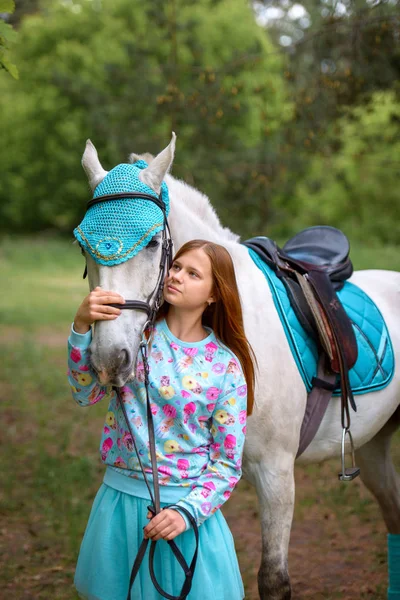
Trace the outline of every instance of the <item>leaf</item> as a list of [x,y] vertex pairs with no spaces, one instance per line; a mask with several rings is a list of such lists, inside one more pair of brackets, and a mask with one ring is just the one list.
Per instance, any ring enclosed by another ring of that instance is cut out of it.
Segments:
[[15,4],[14,0],[0,0],[0,13],[13,13],[15,9]]
[[15,41],[17,37],[17,33],[12,27],[12,26],[5,22],[1,20],[0,21],[0,38],[1,38],[7,42],[15,42]]
[[0,66],[10,73],[11,76],[15,79],[19,79],[19,73],[17,67],[13,63],[9,61],[6,55],[5,55],[4,52],[0,53]]

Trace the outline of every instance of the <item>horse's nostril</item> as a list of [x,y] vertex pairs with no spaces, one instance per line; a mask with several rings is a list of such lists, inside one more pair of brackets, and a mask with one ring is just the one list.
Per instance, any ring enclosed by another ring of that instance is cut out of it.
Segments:
[[119,368],[122,370],[126,369],[130,366],[131,362],[130,353],[125,349],[120,352],[118,356],[118,360]]

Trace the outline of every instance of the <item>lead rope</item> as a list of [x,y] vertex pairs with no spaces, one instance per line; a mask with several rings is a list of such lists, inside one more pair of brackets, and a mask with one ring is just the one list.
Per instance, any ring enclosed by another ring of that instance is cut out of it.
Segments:
[[[121,397],[119,388],[114,387],[132,439],[134,447],[149,493],[152,504],[148,508],[154,516],[161,512],[159,486],[156,455],[154,428],[153,419],[151,409],[149,391],[149,369],[147,355],[147,343],[142,341],[140,345],[140,350],[143,362],[144,370],[148,424],[150,452],[152,467],[154,494],[153,494],[142,463],[139,454],[123,400]],[[174,596],[163,590],[157,580],[154,570],[154,556],[157,541],[152,540],[149,555],[149,569],[151,578],[154,585],[158,592],[164,597],[170,600],[185,600],[191,589],[194,572],[197,560],[199,536],[197,523],[190,512],[183,507],[172,504],[163,508],[170,508],[175,507],[183,511],[188,518],[194,530],[196,541],[196,546],[190,566],[188,566],[184,557],[174,541],[169,539],[168,543],[177,559],[185,574],[185,580],[178,596]],[[130,578],[127,596],[127,600],[131,600],[131,590],[143,559],[148,545],[149,539],[144,538],[142,542],[132,568]]]
[[[150,401],[149,386],[148,343],[142,340],[139,347],[143,363],[144,373],[144,381],[146,393],[146,399],[150,454],[152,469],[154,493],[153,494],[137,448],[134,435],[127,415],[126,410],[119,388],[114,388],[116,392],[134,447],[145,482],[148,489],[152,504],[147,507],[154,516],[161,512],[154,426],[153,418]],[[196,541],[196,545],[192,560],[189,566],[174,540],[169,540],[168,543],[184,572],[185,578],[180,594],[176,596],[170,594],[161,588],[154,571],[154,558],[157,541],[151,540],[149,556],[149,570],[152,582],[156,589],[161,595],[169,600],[185,600],[191,589],[193,577],[197,560],[199,537],[197,523],[189,511],[183,507],[171,504],[163,508],[178,508],[186,515],[194,530]],[[169,265],[169,261],[172,254],[172,244],[167,219],[164,211],[163,244],[159,275],[154,293],[149,296],[148,303],[153,296],[153,304],[148,313],[148,319],[143,330],[154,327],[155,318],[161,303],[165,273]],[[127,600],[131,600],[131,590],[146,552],[149,540],[144,537],[132,567],[127,595]],[[119,305],[120,309],[125,305]],[[140,307],[136,305],[131,308]],[[135,301],[131,301],[132,306]]]

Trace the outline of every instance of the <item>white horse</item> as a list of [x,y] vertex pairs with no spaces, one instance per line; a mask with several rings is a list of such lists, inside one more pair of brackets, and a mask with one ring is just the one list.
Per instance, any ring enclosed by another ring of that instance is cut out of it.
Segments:
[[[299,443],[299,435],[306,404],[307,393],[295,362],[274,304],[268,283],[249,255],[247,248],[240,244],[239,236],[222,226],[207,197],[198,191],[168,174],[174,158],[175,138],[174,133],[170,144],[155,158],[143,155],[150,165],[140,173],[142,180],[158,194],[163,180],[168,184],[171,204],[169,222],[176,252],[186,241],[198,238],[209,240],[222,245],[229,251],[234,263],[242,303],[246,333],[258,360],[255,409],[249,419],[243,462],[243,477],[257,488],[262,529],[262,557],[258,577],[259,594],[262,600],[286,600],[292,597],[288,569],[288,549],[294,506],[294,465]],[[357,466],[361,467],[361,479],[379,502],[389,533],[400,534],[400,480],[390,458],[390,437],[400,423],[400,370],[397,369],[391,383],[383,390],[363,395],[358,402],[358,412],[352,415],[352,433],[356,449]],[[91,347],[93,364],[100,374],[102,383],[122,384],[126,381],[121,375],[130,366],[133,374],[142,328],[146,319],[145,313],[124,310],[117,320],[97,322]],[[118,292],[126,298],[145,301],[154,288],[159,268],[160,248],[148,247],[126,262],[110,267],[100,265],[87,255],[89,283],[91,290],[97,285]],[[392,340],[396,361],[400,364],[400,273],[381,270],[356,271],[350,279],[374,300],[386,321]],[[312,443],[298,460],[301,465],[340,456],[341,434],[340,398],[333,398]],[[93,191],[107,173],[100,164],[95,147],[88,140],[82,161]],[[132,154],[129,161],[134,162],[143,156]]]

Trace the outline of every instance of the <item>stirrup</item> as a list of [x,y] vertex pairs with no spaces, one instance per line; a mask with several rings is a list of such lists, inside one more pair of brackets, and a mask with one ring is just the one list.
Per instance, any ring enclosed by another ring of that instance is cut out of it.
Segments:
[[[353,441],[350,429],[346,428],[343,428],[342,435],[341,451],[341,455],[342,471],[338,475],[338,479],[341,481],[350,481],[356,478],[360,473],[360,469],[355,466],[355,454]],[[345,468],[345,442],[346,434],[348,434],[350,441],[351,447],[352,463],[352,467]]]

